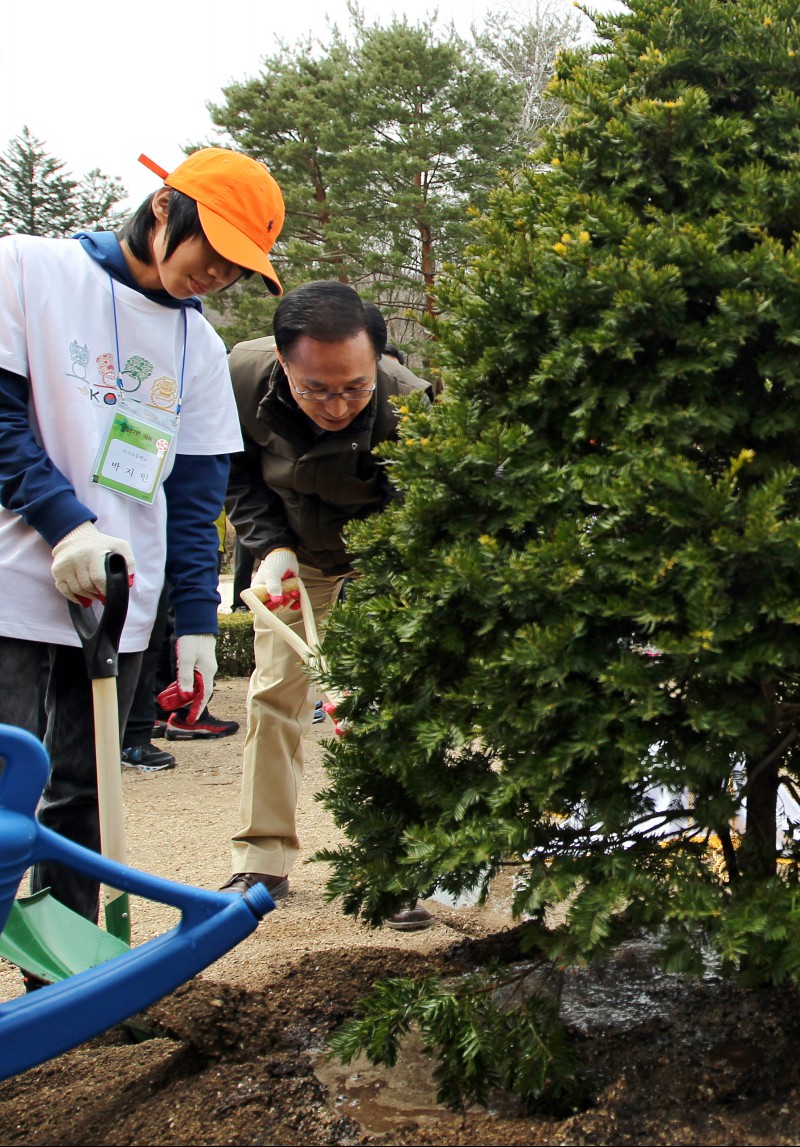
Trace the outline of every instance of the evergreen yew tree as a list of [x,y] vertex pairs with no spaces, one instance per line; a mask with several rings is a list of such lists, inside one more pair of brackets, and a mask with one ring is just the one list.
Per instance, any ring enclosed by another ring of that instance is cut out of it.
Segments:
[[[437,884],[454,893],[485,882],[504,865],[516,871],[514,913],[529,920],[531,940],[562,962],[600,956],[630,928],[657,933],[669,968],[696,971],[709,942],[725,968],[752,983],[800,981],[799,818],[792,799],[800,788],[800,49],[800,18],[795,0],[630,0],[622,14],[596,18],[597,42],[560,56],[552,91],[569,109],[530,167],[507,181],[478,225],[464,268],[439,288],[439,301],[452,318],[440,331],[446,394],[433,410],[402,409],[401,441],[387,456],[402,502],[351,529],[361,575],[331,622],[326,645],[332,681],[350,693],[342,709],[353,726],[329,751],[330,785],[324,797],[348,841],[322,855],[333,863],[329,891],[373,923]],[[563,923],[549,932],[540,926],[548,906],[564,910]]]

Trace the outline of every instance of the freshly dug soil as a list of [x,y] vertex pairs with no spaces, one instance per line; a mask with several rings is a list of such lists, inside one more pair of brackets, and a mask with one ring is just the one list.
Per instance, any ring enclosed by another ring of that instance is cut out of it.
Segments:
[[[484,908],[427,903],[437,923],[425,932],[405,934],[365,928],[339,912],[324,896],[326,866],[305,864],[292,873],[292,895],[253,935],[191,982],[150,1008],[142,1018],[153,1036],[139,1043],[123,1025],[56,1059],[0,1084],[0,1144],[800,1144],[799,1063],[800,1009],[794,992],[740,991],[711,976],[699,983],[656,972],[647,944],[629,944],[603,967],[570,973],[563,986],[564,1009],[592,1097],[585,1109],[561,1121],[532,1116],[498,1095],[488,1112],[453,1113],[436,1106],[430,1065],[412,1037],[394,1070],[325,1060],[326,1035],[347,1017],[376,980],[435,968],[453,976],[485,963],[491,955],[512,960],[516,950],[506,888],[499,881]],[[242,732],[221,741],[172,744],[179,766],[166,774],[124,773],[131,863],[163,876],[214,888],[228,876],[228,838],[236,822]],[[328,816],[312,797],[323,784],[319,742],[332,731],[326,723],[310,733],[306,790],[300,808],[300,832],[307,854],[337,839]],[[132,902],[135,944],[171,926],[170,910],[145,901]],[[245,681],[221,681],[212,708],[216,715],[243,720]],[[18,995],[21,987],[17,971],[0,967],[0,1001]]]

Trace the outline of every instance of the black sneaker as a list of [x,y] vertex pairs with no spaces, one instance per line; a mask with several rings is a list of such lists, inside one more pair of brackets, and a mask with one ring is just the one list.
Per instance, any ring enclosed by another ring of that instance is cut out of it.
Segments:
[[170,712],[164,710],[156,703],[153,729],[151,735],[151,740],[155,738],[160,738],[165,736],[167,724],[170,716]]
[[326,714],[323,708],[323,702],[319,700],[315,702],[315,708],[312,720],[312,724],[322,723],[326,718]]
[[174,768],[177,762],[173,755],[156,747],[150,743],[141,744],[122,749],[121,760],[123,767],[136,768],[143,772],[162,771]]
[[239,729],[239,723],[234,721],[226,721],[213,717],[206,708],[194,724],[190,724],[185,718],[185,711],[177,711],[170,716],[166,729],[166,738],[171,741],[178,740],[222,738],[236,733]]

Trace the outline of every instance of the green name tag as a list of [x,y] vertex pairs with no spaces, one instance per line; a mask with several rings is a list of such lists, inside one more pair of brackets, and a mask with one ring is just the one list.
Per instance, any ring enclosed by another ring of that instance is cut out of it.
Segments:
[[113,416],[96,458],[92,482],[125,496],[147,504],[153,504],[175,432],[134,417],[122,410],[117,410]]

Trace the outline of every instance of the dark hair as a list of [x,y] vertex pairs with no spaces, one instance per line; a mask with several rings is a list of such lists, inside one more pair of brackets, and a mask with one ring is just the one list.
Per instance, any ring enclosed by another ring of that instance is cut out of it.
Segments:
[[293,288],[280,301],[273,317],[273,329],[277,350],[287,359],[295,342],[301,337],[306,336],[321,342],[337,342],[354,336],[362,331],[366,331],[378,359],[383,352],[387,337],[386,324],[377,307],[364,302],[353,288],[337,281],[316,281]]
[[405,365],[406,357],[404,352],[393,344],[387,342],[384,350],[384,354],[393,357],[398,361],[400,365]]
[[[205,237],[195,200],[175,189],[170,189],[167,211],[165,262],[169,259],[183,242],[198,236]],[[150,238],[158,222],[151,206],[155,193],[148,196],[123,226],[119,236],[119,240],[124,240],[134,257],[146,265],[152,265]],[[240,278],[248,278],[254,273],[250,270],[243,268]]]

